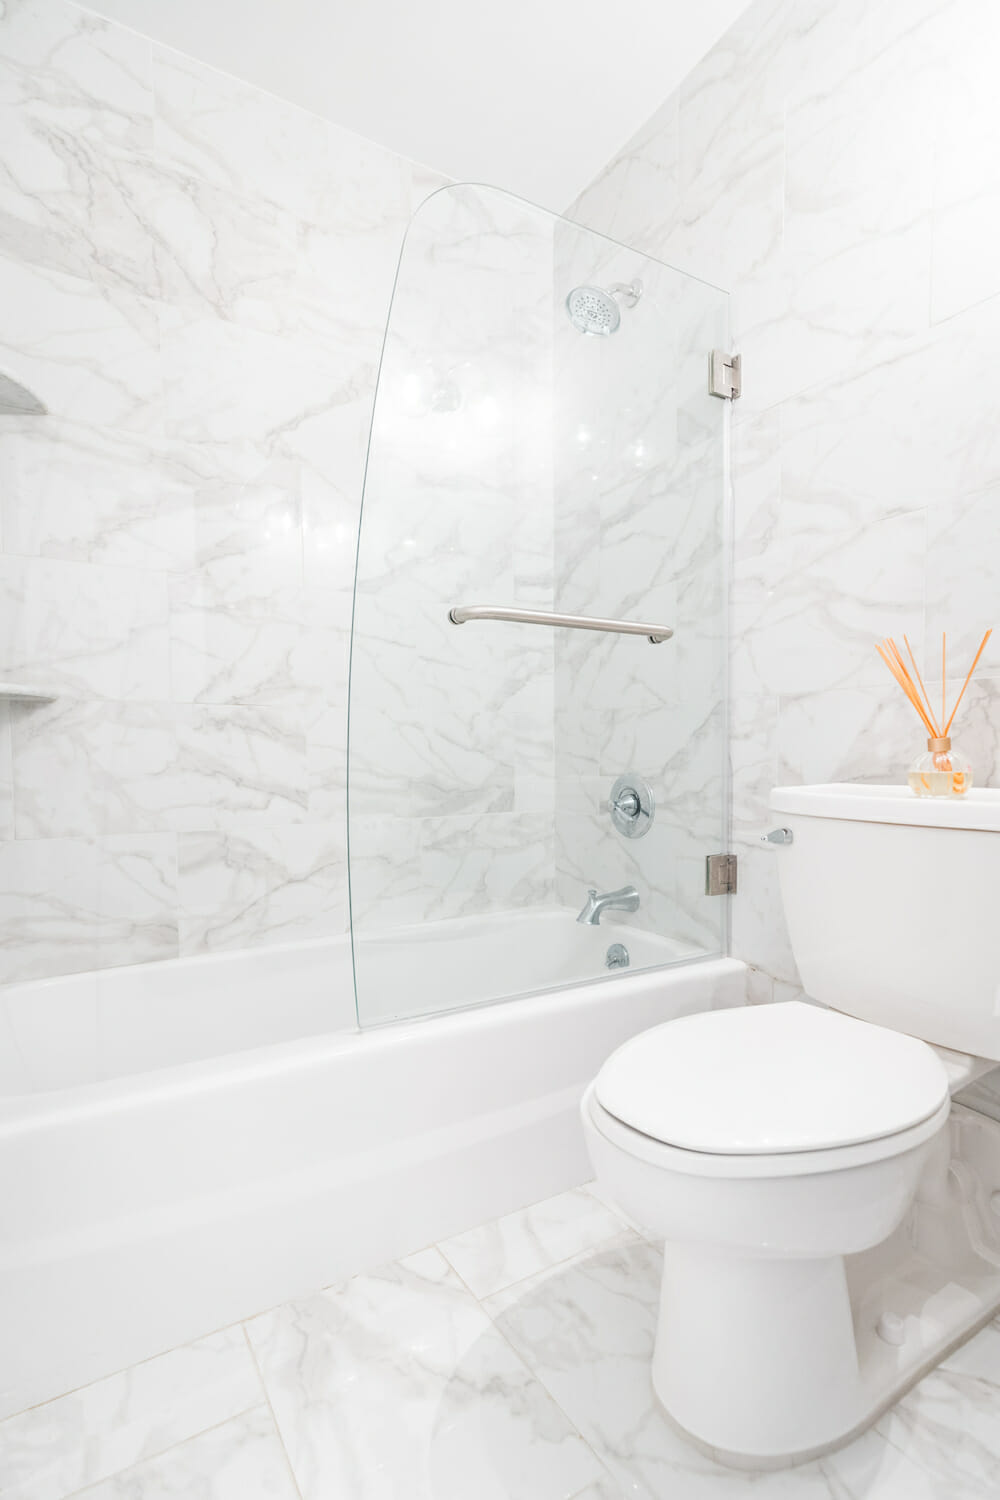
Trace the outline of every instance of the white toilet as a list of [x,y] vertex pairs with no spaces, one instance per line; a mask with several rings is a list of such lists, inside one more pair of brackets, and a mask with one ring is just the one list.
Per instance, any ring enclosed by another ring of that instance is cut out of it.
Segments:
[[[1000,1233],[994,1263],[989,1224],[978,1229],[982,1183],[972,1167],[954,1168],[950,1093],[1000,1060],[1000,838],[1000,791],[976,791],[960,801],[920,800],[904,788],[833,786],[777,789],[770,805],[792,837],[775,851],[791,942],[810,1004],[797,1002],[711,1012],[670,1021],[625,1043],[606,1063],[582,1100],[584,1128],[597,1180],[630,1217],[665,1240],[663,1288],[652,1374],[655,1391],[672,1419],[698,1442],[729,1462],[762,1467],[804,1460],[850,1439],[954,1345],[1000,1308]],[[972,1116],[990,1136],[985,1159],[1000,1165],[1000,1127]]]

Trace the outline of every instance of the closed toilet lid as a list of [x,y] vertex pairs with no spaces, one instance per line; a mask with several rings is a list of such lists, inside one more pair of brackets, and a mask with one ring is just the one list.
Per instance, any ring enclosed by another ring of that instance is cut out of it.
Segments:
[[791,1002],[702,1013],[668,1022],[628,1040],[606,1061],[594,1085],[598,1103],[621,1122],[663,1143],[699,1152],[723,1154],[773,1154],[828,1149],[891,1136],[926,1120],[938,1110],[948,1094],[947,1074],[935,1051],[920,1040],[807,1003]]

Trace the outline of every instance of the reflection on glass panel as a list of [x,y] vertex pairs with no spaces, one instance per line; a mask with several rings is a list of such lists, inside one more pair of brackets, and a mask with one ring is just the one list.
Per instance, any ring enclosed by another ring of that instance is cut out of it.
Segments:
[[[351,903],[359,1015],[362,1024],[467,1006],[720,952],[725,899],[705,895],[705,857],[723,848],[724,598],[723,510],[726,403],[707,394],[708,351],[727,340],[727,297],[716,289],[495,190],[457,186],[431,196],[413,220],[402,255],[384,351],[370,445],[357,573],[351,675],[349,785]],[[676,631],[670,640],[498,621],[450,622],[449,609],[478,605],[662,623]],[[633,783],[654,811],[630,838]],[[611,788],[623,776],[618,819],[610,815]]]

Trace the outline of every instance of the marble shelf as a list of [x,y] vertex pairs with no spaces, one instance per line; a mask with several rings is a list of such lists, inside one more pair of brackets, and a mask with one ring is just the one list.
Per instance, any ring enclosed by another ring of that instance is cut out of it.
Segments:
[[0,369],[0,415],[42,415],[46,413],[46,407],[28,388]]
[[0,700],[22,700],[42,702],[52,702],[57,695],[49,690],[15,682],[0,681]]

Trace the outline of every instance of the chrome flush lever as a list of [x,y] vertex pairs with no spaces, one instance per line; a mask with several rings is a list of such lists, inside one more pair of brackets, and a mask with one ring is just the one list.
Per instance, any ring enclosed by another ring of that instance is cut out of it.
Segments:
[[766,834],[761,836],[761,842],[766,844],[777,845],[786,845],[791,844],[794,840],[794,836],[792,830],[785,828],[778,828],[772,830]]

